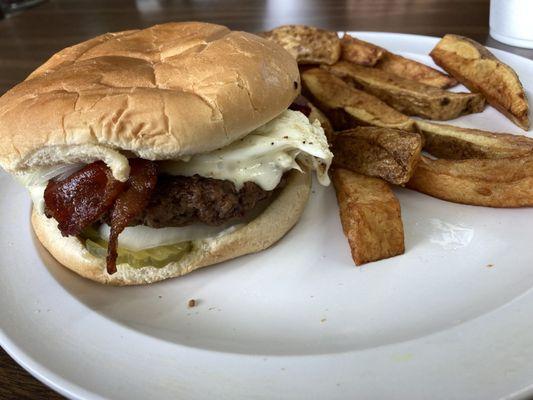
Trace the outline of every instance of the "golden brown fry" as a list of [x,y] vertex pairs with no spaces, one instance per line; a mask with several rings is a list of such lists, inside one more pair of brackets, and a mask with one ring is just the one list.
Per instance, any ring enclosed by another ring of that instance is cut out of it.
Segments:
[[364,176],[341,168],[332,170],[332,179],[337,195],[342,226],[350,246],[353,260],[358,266],[368,262],[375,261],[401,254],[405,252],[403,227],[399,202],[386,182],[378,178]]
[[455,79],[437,70],[426,65],[404,57],[388,52],[387,51],[375,67],[379,69],[396,75],[404,78],[409,79],[432,86],[443,89],[449,88],[454,86],[458,83]]
[[395,129],[371,127],[359,127],[352,130],[340,132],[336,135],[332,150],[334,154],[334,165],[368,176],[379,177],[393,184],[402,185],[409,181],[419,160],[422,147],[422,139],[419,134]]
[[501,133],[495,133],[474,129],[470,129],[418,120],[416,124],[419,130],[423,134],[425,141],[424,150],[436,157],[447,159],[465,159],[474,158],[487,159],[510,158],[533,153],[533,139],[524,136]]
[[382,70],[357,65],[343,60],[331,66],[323,66],[329,71],[354,86],[374,95],[397,110],[408,115],[414,115],[435,120],[448,120],[457,118],[461,115],[475,113],[483,111],[485,104],[485,100],[480,94],[468,93],[456,93],[447,91],[408,79],[403,78]]
[[397,55],[371,43],[363,41],[345,34],[341,42],[342,50],[342,59],[364,66],[374,66],[378,69],[391,73],[404,78],[409,79],[435,87],[443,89],[455,86],[458,82],[453,78],[437,70],[426,65],[410,59]]
[[380,47],[353,37],[349,34],[345,33],[341,41],[341,58],[347,61],[360,65],[372,67],[381,59],[386,51]]
[[279,44],[283,47],[296,59],[298,63],[307,64],[333,64],[339,59],[341,51],[340,41],[336,32],[332,32],[314,27],[303,25],[285,25],[276,28],[270,31],[261,33],[262,36]]
[[407,187],[437,198],[453,202],[479,206],[500,207],[514,207],[533,206],[533,154],[522,157],[480,160],[482,159],[454,160],[432,160],[423,156],[411,180],[407,183]]
[[328,140],[328,143],[332,143],[334,136],[334,131],[330,121],[321,111],[310,102],[307,103],[311,110],[309,117],[310,122],[312,123],[316,120],[318,121],[323,129],[326,136]]
[[518,126],[526,130],[529,128],[528,103],[524,89],[517,75],[513,69],[499,60],[482,45],[470,39],[456,35],[445,35],[434,48],[430,54],[434,61],[472,91],[482,93],[489,103],[505,115]]
[[411,131],[415,130],[414,121],[389,106],[377,98],[371,95],[351,87],[343,81],[321,68],[314,68],[302,72],[302,81],[305,94],[328,116],[335,130],[349,129],[361,125],[366,125],[395,128]]

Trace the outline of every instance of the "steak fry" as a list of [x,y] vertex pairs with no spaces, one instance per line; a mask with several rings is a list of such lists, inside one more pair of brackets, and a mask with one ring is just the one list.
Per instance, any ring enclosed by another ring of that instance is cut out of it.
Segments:
[[447,91],[408,79],[403,78],[379,69],[360,66],[345,61],[341,61],[332,66],[324,68],[353,86],[377,97],[395,109],[405,114],[418,116],[434,120],[450,120],[466,114],[482,112],[486,103],[482,95],[471,93],[456,93]]
[[463,128],[449,125],[431,123],[426,121],[417,120],[416,124],[420,131],[424,137],[424,150],[438,158],[451,159],[467,159],[471,158],[488,159],[511,158],[533,153],[533,139],[525,136],[501,133],[495,133],[474,129]]
[[346,33],[341,41],[342,53],[341,59],[360,65],[374,67],[403,78],[413,80],[424,84],[442,89],[450,88],[457,85],[457,81],[453,78],[437,70],[426,65],[410,59],[394,54],[379,46],[360,40],[349,35]]
[[334,154],[334,165],[368,176],[379,177],[393,184],[404,185],[411,177],[419,160],[422,147],[422,139],[419,134],[393,129],[370,127],[360,127],[354,129],[341,132],[336,135],[332,150]]
[[496,108],[518,126],[525,130],[529,130],[528,103],[524,89],[517,75],[513,69],[499,60],[482,45],[470,39],[461,36],[448,34],[444,36],[430,53],[435,62],[472,91],[483,94],[489,104]]
[[432,160],[423,156],[411,180],[407,183],[407,187],[443,200],[470,205],[494,207],[514,207],[533,206],[533,155],[527,155],[523,157],[492,159],[442,160]]
[[382,58],[386,51],[386,50],[380,47],[358,39],[346,33],[345,33],[341,41],[341,57],[342,59],[359,65],[372,67]]
[[322,68],[314,68],[302,72],[302,80],[305,93],[327,116],[331,122],[335,130],[349,129],[361,125],[367,125],[402,129],[411,131],[415,129],[414,121],[405,115],[395,110],[377,98],[369,94],[352,87]]
[[368,177],[341,168],[337,168],[332,171],[332,179],[337,195],[341,221],[344,233],[348,239],[354,263],[359,266],[368,262],[380,260],[404,253],[404,235],[399,202],[386,182],[378,178]]
[[332,32],[310,26],[302,25],[284,25],[267,32],[259,33],[263,37],[279,44],[293,56],[299,64],[333,64],[339,59],[341,51],[340,41],[336,32]]
[[410,59],[391,53],[387,51],[377,64],[375,66],[376,68],[404,78],[409,79],[431,86],[443,89],[449,88],[457,85],[457,81],[453,78],[437,70],[426,65]]

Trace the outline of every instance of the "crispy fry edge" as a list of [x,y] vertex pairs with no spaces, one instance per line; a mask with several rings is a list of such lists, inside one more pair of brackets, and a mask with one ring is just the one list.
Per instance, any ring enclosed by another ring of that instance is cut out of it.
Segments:
[[405,253],[403,226],[401,215],[400,204],[388,184],[379,178],[366,177],[341,168],[337,168],[332,171],[332,179],[337,195],[341,222],[344,233],[348,240],[354,262],[358,266],[370,262],[392,257]]

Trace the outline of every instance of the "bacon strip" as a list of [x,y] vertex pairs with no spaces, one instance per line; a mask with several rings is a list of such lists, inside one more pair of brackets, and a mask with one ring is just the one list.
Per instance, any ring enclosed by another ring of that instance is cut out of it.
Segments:
[[117,249],[118,243],[118,236],[130,223],[135,218],[144,210],[156,186],[157,180],[157,169],[156,164],[150,161],[141,159],[130,159],[130,176],[128,182],[128,187],[119,195],[110,211],[110,222],[111,230],[108,244],[107,255],[107,271],[110,275],[116,272]]
[[59,229],[63,236],[79,235],[83,230],[95,222],[102,215],[111,208],[115,200],[125,187],[125,184],[114,179],[110,170],[103,162],[99,161],[90,164],[61,181],[50,181],[45,189],[44,198],[46,206],[45,213],[48,218],[52,217],[57,220]]

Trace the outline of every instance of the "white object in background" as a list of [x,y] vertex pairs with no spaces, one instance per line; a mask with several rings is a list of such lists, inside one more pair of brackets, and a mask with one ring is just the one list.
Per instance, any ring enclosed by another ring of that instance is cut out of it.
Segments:
[[529,0],[491,0],[490,9],[490,35],[495,39],[503,43],[524,48],[533,48],[533,25],[530,18],[533,14],[533,1]]

